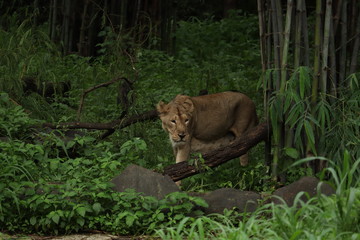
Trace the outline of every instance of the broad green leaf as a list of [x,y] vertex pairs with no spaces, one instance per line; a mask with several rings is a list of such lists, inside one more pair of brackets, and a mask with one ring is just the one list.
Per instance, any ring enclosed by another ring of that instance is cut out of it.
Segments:
[[134,221],[135,221],[135,216],[131,215],[127,215],[126,218],[126,225],[128,226],[132,226]]
[[59,163],[59,161],[55,160],[51,160],[50,165],[50,169],[53,170],[54,170],[58,169]]
[[59,222],[60,217],[59,216],[56,212],[51,218],[57,225]]
[[287,111],[291,105],[292,103],[292,99],[291,97],[292,93],[288,93],[290,94],[286,94],[284,102],[284,112],[288,112]]
[[163,221],[165,217],[163,213],[158,213],[160,214],[156,214],[158,215],[156,216],[158,220]]
[[315,144],[315,138],[313,130],[311,125],[309,121],[305,120],[304,122],[304,126],[306,134],[312,146],[313,145]]
[[285,148],[284,151],[285,149],[285,154],[290,157],[294,159],[298,159],[299,155],[298,151],[294,148]]
[[75,144],[75,141],[69,141],[66,145],[67,150],[68,149],[72,148]]
[[291,240],[295,240],[299,237],[297,236],[301,236],[299,235],[303,233],[303,230],[298,230],[294,232],[290,239]]
[[100,203],[94,203],[92,206],[92,208],[95,212],[97,214],[101,211],[101,207],[102,208]]
[[300,67],[299,70],[299,87],[300,95],[301,99],[304,99],[305,93],[305,86],[307,78],[309,77],[305,68],[304,67]]
[[35,225],[37,221],[36,217],[34,216],[30,218],[30,223],[31,225]]
[[82,206],[81,206],[77,208],[76,207],[76,211],[80,216],[85,217],[86,212],[86,208]]
[[206,201],[202,198],[194,198],[192,199],[196,205],[203,207],[208,207],[208,205]]
[[184,218],[185,216],[182,214],[176,214],[174,218],[175,220],[179,220]]
[[303,126],[304,121],[303,123],[303,121],[299,121],[296,128],[294,138],[295,139],[295,143],[300,143],[300,145],[302,141],[301,138],[301,134]]
[[286,124],[290,124],[291,128],[293,128],[296,123],[297,122],[299,117],[303,112],[299,111],[301,110],[299,104],[295,104],[290,110],[286,120]]
[[82,218],[77,218],[76,222],[81,226],[84,226],[85,220]]

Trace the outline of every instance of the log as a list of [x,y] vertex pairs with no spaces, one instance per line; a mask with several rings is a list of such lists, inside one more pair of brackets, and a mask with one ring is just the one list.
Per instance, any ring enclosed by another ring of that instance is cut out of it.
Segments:
[[207,167],[213,168],[222,164],[232,159],[239,157],[247,152],[251,148],[256,145],[260,142],[268,139],[268,134],[270,134],[271,129],[269,125],[265,122],[260,124],[229,145],[219,149],[203,154],[202,156],[205,161],[204,163],[205,167],[198,167],[191,165],[189,165],[187,161],[174,164],[167,166],[164,170],[164,175],[168,175],[175,182],[180,180],[197,174],[205,171]]

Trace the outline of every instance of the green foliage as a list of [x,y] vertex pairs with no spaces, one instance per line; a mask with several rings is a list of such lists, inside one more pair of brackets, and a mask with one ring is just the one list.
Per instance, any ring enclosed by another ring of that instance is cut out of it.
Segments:
[[[311,82],[313,78],[311,69],[305,67],[300,67],[296,69],[287,82],[284,93],[275,92],[270,99],[269,108],[269,114],[273,131],[274,145],[279,147],[282,141],[285,147],[281,149],[282,159],[284,169],[290,163],[300,157],[304,157],[310,152],[315,155],[322,156],[326,156],[333,159],[337,164],[341,164],[343,160],[342,153],[348,150],[353,159],[359,158],[359,119],[359,90],[356,75],[352,75],[353,81],[352,88],[343,89],[339,94],[339,97],[321,95],[318,100],[315,106],[312,106],[311,97]],[[264,77],[267,81],[271,79],[271,71]],[[283,136],[282,124],[288,133]]]
[[[132,149],[138,149],[141,153],[145,146],[143,141],[136,139],[123,144],[120,149],[119,154],[112,154],[109,144],[100,143],[94,146],[93,150],[87,148],[82,157],[73,159],[61,158],[55,154],[50,154],[49,144],[39,145],[29,144],[19,141],[0,142],[1,150],[0,156],[2,160],[0,166],[3,170],[0,175],[0,189],[2,193],[0,197],[0,225],[9,231],[38,232],[49,234],[71,233],[86,229],[100,229],[120,234],[141,234],[147,232],[151,232],[157,227],[177,224],[184,216],[198,214],[202,212],[192,210],[197,206],[207,206],[204,201],[195,197],[191,197],[184,193],[174,193],[159,201],[152,197],[145,197],[133,191],[118,193],[112,191],[109,180],[130,162],[138,161],[138,156],[132,151],[131,155],[122,155]],[[85,147],[89,139],[78,138],[74,142]],[[68,147],[75,144],[69,142]]]
[[[189,191],[209,191],[214,190],[225,187],[230,188],[234,188],[242,190],[253,191],[272,191],[275,183],[271,179],[269,173],[269,167],[264,165],[260,160],[254,159],[252,163],[245,167],[241,167],[238,159],[236,159],[220,166],[215,169],[209,169],[205,172],[186,179],[182,180],[182,188]],[[251,157],[254,155],[250,155]]]
[[[320,126],[319,120],[313,116],[310,99],[309,97],[311,89],[311,82],[312,78],[310,69],[306,67],[299,67],[293,74],[291,78],[287,82],[284,93],[277,92],[271,97],[269,105],[269,112],[274,135],[274,139],[280,139],[281,129],[279,129],[280,125],[277,123],[284,121],[285,128],[293,130],[293,139],[285,139],[294,143],[289,146],[294,148],[287,148],[283,149],[286,155],[296,156],[295,148],[301,150],[301,155],[304,156],[307,149],[304,148],[305,143],[308,143],[312,151],[316,154],[315,141],[315,133],[312,126]],[[329,110],[326,104],[320,101],[318,109],[322,111],[323,114],[329,116]],[[329,125],[328,118],[322,118],[322,125]],[[305,142],[302,136],[305,135]],[[285,120],[283,120],[285,115]]]
[[[344,89],[339,92],[339,97],[336,99],[330,99],[332,114],[330,115],[331,123],[327,126],[324,139],[322,141],[323,147],[322,151],[336,160],[338,159],[342,159],[342,155],[345,150],[348,150],[351,156],[356,159],[360,157],[360,151],[359,147],[360,141],[360,117],[359,113],[360,109],[360,89],[358,83],[358,75],[354,74],[350,76],[352,80],[349,88]],[[324,118],[329,118],[327,115],[319,111],[319,117]],[[338,161],[339,165],[340,161]]]
[[22,107],[17,105],[13,102],[10,101],[8,94],[0,92],[0,137],[19,138],[24,138],[29,132],[31,125],[39,122],[29,118]]
[[[22,79],[25,76],[41,75],[49,72],[47,66],[52,65],[59,56],[56,47],[51,42],[45,33],[29,27],[29,21],[25,21],[10,32],[0,31],[1,37],[0,43],[1,47],[0,56],[0,90],[19,96],[21,95],[23,86]],[[51,80],[53,80],[55,76],[53,75]]]
[[[13,105],[6,94],[2,94],[0,112],[5,112],[1,130],[11,136],[7,141],[0,141],[0,166],[2,170],[0,174],[0,229],[12,232],[58,234],[76,232],[86,229],[99,229],[120,234],[134,234],[151,233],[155,228],[177,224],[183,217],[191,215],[201,215],[202,211],[194,211],[194,207],[207,207],[206,203],[202,199],[191,197],[184,193],[174,193],[161,200],[150,197],[145,197],[140,194],[130,190],[122,193],[116,193],[111,189],[110,179],[130,163],[144,164],[141,156],[147,151],[147,145],[145,141],[139,138],[134,138],[125,142],[117,149],[111,142],[102,142],[96,143],[93,137],[76,135],[73,139],[69,139],[60,131],[49,133],[38,133],[33,143],[22,141],[14,138],[25,134],[29,123],[33,124],[33,120],[26,114],[20,106]],[[79,157],[71,158],[72,151],[78,153]]]
[[[259,68],[257,68],[260,56],[258,54],[258,43],[257,20],[255,16],[245,16],[240,13],[235,12],[231,17],[216,21],[210,18],[206,20],[201,21],[195,18],[190,19],[190,21],[181,21],[177,30],[176,36],[177,40],[177,56],[179,60],[185,64],[191,69],[190,74],[197,73],[198,84],[202,84],[197,89],[205,88],[211,91],[232,90],[237,90],[245,92],[249,95],[249,88],[245,88],[248,84],[252,84],[250,89],[255,89],[256,82],[254,80],[259,78]],[[255,93],[250,93],[251,96]]]

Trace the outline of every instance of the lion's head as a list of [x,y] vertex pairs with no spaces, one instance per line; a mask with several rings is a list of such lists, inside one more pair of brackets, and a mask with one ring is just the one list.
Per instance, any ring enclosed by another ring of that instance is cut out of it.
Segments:
[[157,106],[157,110],[159,114],[162,124],[163,129],[168,132],[173,146],[177,145],[181,145],[187,143],[191,139],[192,129],[192,118],[194,109],[194,105],[190,97],[182,95],[177,95],[172,101],[167,104],[161,101]]

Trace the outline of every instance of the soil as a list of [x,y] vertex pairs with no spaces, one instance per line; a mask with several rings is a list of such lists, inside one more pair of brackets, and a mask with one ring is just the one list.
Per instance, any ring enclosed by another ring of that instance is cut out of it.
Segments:
[[27,235],[28,236],[20,235],[11,235],[0,233],[0,240],[153,240],[157,239],[157,238],[146,236],[119,236],[108,234],[103,233],[87,234],[78,234],[62,236],[49,236]]

